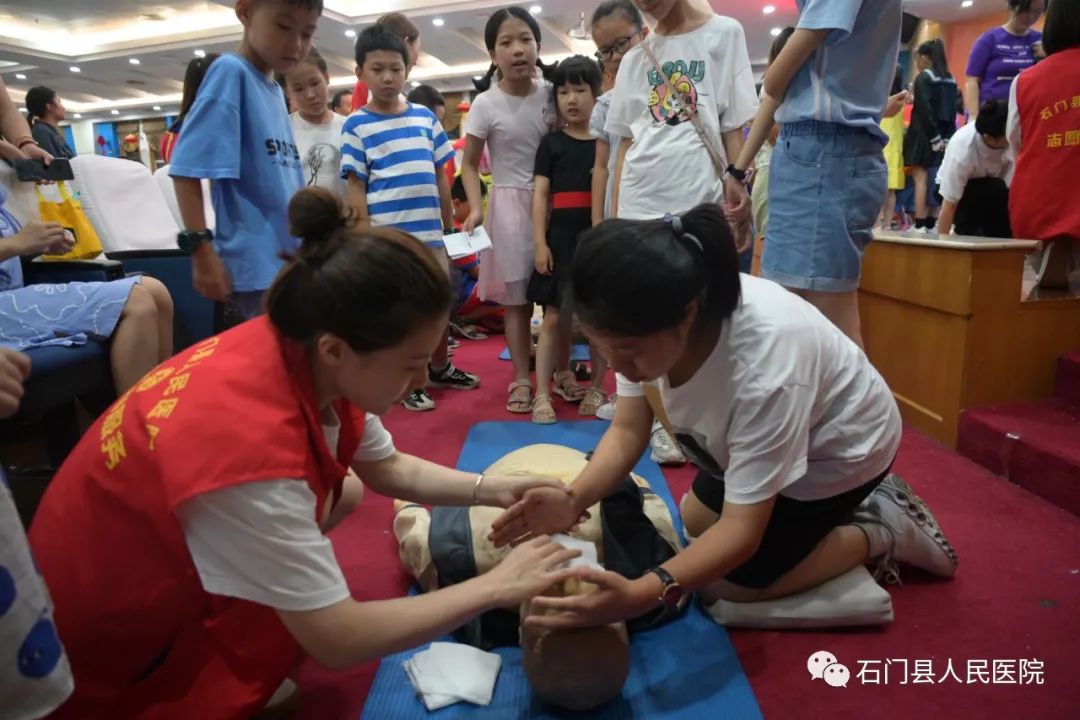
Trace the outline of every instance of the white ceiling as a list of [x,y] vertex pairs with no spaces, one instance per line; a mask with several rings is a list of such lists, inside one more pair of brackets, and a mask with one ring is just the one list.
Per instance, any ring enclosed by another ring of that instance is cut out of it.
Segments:
[[[152,116],[176,112],[184,69],[196,49],[214,53],[235,50],[242,30],[233,13],[233,0],[179,0],[171,3],[130,0],[0,0],[0,70],[13,98],[19,103],[27,88],[41,84],[57,89],[68,109],[68,119],[116,119]],[[444,91],[468,89],[470,77],[486,69],[488,60],[482,37],[484,22],[493,9],[509,4],[495,0],[325,0],[325,11],[320,21],[315,43],[329,62],[333,87],[349,87],[353,79],[352,41],[345,32],[359,29],[387,11],[405,11],[421,29],[423,53],[411,79],[430,83]],[[765,62],[773,28],[794,23],[797,16],[794,0],[694,0],[711,3],[716,11],[737,18],[745,28],[752,61],[759,67]],[[522,6],[540,5],[544,57],[559,57],[576,52],[591,54],[595,49],[591,41],[574,40],[567,33],[584,11],[587,18],[599,0],[524,0]],[[963,9],[960,0],[905,0],[905,6],[916,15],[942,20],[984,14],[1001,8],[1001,0],[974,0],[974,7]],[[445,21],[440,28],[431,23],[436,17]],[[776,8],[772,14],[762,12],[767,4]]]

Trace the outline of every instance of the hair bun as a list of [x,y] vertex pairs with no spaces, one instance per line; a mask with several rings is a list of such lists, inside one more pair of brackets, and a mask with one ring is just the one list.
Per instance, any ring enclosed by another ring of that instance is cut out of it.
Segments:
[[319,187],[308,187],[297,192],[289,202],[288,215],[291,233],[308,244],[320,244],[333,235],[335,231],[344,224],[342,202],[329,190]]

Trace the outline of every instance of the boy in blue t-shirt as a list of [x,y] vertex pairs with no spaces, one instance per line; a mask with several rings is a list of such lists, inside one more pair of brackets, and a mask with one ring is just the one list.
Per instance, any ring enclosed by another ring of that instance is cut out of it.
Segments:
[[[248,319],[261,313],[261,298],[283,264],[280,254],[295,251],[298,241],[288,233],[287,207],[292,195],[303,187],[301,164],[282,90],[273,79],[274,73],[287,73],[307,56],[322,8],[322,0],[237,0],[235,11],[245,30],[238,53],[223,55],[209,69],[188,116],[169,165],[185,230],[178,237],[180,248],[192,254],[194,288],[201,294],[216,301],[231,300]],[[210,179],[217,234],[207,230],[200,179]]]
[[[363,31],[357,39],[355,51],[358,77],[371,90],[371,101],[347,118],[342,133],[342,177],[347,180],[347,202],[357,214],[360,224],[393,227],[413,235],[428,247],[439,264],[449,273],[449,265],[443,238],[444,233],[454,232],[449,183],[443,168],[453,156],[453,149],[437,117],[426,107],[408,102],[400,96],[407,72],[408,52],[403,40],[377,23]],[[479,385],[479,378],[455,367],[448,357],[448,331],[432,354],[429,369],[429,386],[472,390]],[[403,403],[405,409],[417,411],[434,409],[434,402],[424,388],[415,390]]]
[[857,295],[863,251],[871,239],[874,225],[888,194],[887,166],[882,151],[888,139],[879,124],[888,103],[894,113],[904,101],[901,94],[889,96],[899,49],[902,13],[901,0],[795,0],[800,12],[797,28],[765,74],[761,104],[749,137],[728,173],[741,181],[776,120],[782,128],[769,168],[769,217],[762,260],[762,276],[781,284],[809,301],[857,344],[862,345]]

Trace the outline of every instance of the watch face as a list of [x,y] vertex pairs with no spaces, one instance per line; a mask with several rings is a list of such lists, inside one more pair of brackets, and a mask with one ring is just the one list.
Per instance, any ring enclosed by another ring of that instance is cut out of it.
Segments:
[[681,600],[683,596],[683,591],[681,587],[678,583],[673,583],[665,588],[661,596],[664,604],[670,607],[677,605]]

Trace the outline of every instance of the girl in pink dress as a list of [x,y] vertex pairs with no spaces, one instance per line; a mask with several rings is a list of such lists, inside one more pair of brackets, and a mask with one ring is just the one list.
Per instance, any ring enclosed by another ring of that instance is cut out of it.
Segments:
[[[536,20],[524,8],[512,7],[498,10],[490,17],[485,29],[485,41],[493,62],[486,76],[475,84],[480,92],[472,104],[465,126],[466,140],[461,173],[472,210],[463,227],[468,233],[483,222],[494,246],[481,256],[479,291],[481,299],[506,305],[505,331],[514,372],[507,409],[518,414],[531,412],[531,385],[528,374],[531,349],[530,320],[533,308],[526,298],[526,288],[533,269],[534,253],[531,210],[535,154],[542,138],[552,129],[556,118],[547,82],[536,78],[537,66],[546,75],[550,71],[538,58],[541,34]],[[486,145],[493,179],[486,222],[482,216],[479,165]],[[497,71],[499,80],[492,84]]]

